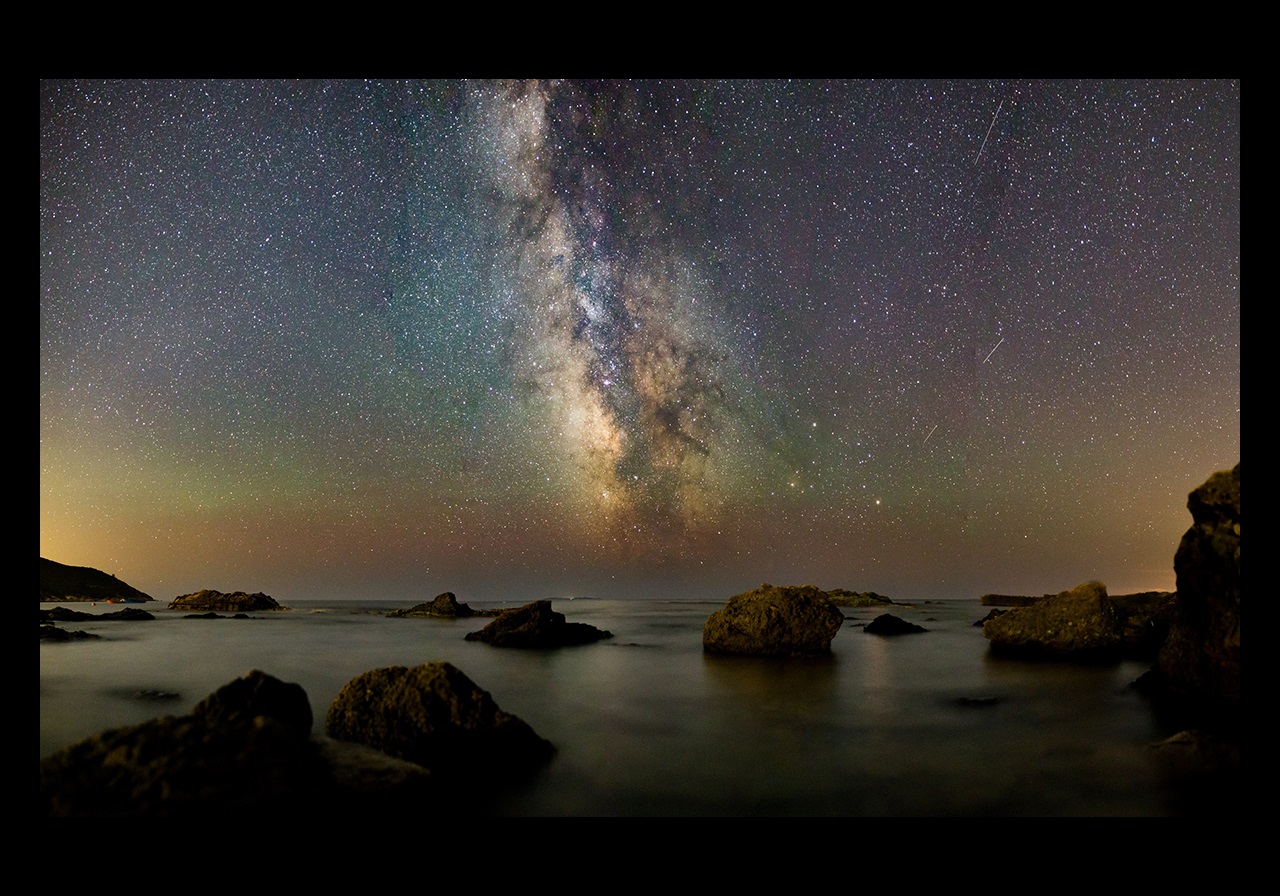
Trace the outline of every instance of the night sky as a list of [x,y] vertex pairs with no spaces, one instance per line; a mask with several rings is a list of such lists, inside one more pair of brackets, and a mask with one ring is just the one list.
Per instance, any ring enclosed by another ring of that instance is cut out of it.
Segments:
[[898,600],[1059,591],[1096,578],[1113,593],[1174,587],[1173,554],[1189,523],[1187,492],[1240,458],[1240,90],[1238,81],[45,81],[40,83],[40,556],[102,569],[162,600],[201,589],[264,591],[284,604],[309,599],[427,600],[448,589],[463,602],[589,596],[722,599],[766,582],[876,591]]

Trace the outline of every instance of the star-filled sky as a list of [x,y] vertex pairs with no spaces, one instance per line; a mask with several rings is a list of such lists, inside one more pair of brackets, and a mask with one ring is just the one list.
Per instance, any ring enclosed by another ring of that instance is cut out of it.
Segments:
[[1240,90],[1238,81],[805,80],[627,81],[340,81],[44,81],[40,83],[40,556],[108,571],[162,601],[203,588],[268,592],[282,603],[310,599],[426,600],[447,589],[466,602],[572,596],[720,599],[766,582],[873,590],[900,600],[1059,591],[1096,578],[1114,592],[1174,588],[1173,553],[1189,522],[1186,493],[1240,456]]

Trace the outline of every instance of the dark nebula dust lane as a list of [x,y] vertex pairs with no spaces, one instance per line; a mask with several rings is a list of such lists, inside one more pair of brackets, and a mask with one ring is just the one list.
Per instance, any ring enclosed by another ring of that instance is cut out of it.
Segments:
[[619,80],[41,81],[40,539],[42,557],[111,571],[151,594],[228,590],[412,598],[447,590],[476,601],[509,593],[722,596],[772,581],[921,597],[1059,591],[1096,578],[1115,590],[1169,589],[1188,491],[1240,459],[1239,86],[1238,80]]

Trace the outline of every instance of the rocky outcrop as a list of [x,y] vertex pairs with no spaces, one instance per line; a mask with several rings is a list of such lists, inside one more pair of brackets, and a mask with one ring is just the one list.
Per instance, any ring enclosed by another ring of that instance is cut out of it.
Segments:
[[1038,596],[1018,595],[1008,595],[989,593],[981,596],[980,603],[984,606],[1007,607],[1019,607],[1030,606],[1054,595],[1047,594]]
[[864,627],[864,633],[893,636],[897,635],[927,632],[925,628],[916,624],[909,622],[891,614],[886,613],[877,617]]
[[109,574],[93,568],[69,566],[41,557],[40,562],[40,602],[69,601],[79,601],[115,603],[150,602],[154,598]]
[[331,705],[326,718],[326,731],[331,738],[362,744],[432,770],[442,782],[461,779],[471,787],[473,775],[521,775],[533,770],[551,757],[554,747],[521,719],[500,709],[490,695],[450,663],[432,662],[411,668],[400,666],[371,670],[345,684]]
[[982,629],[993,654],[1033,659],[1070,660],[1090,662],[1118,661],[1124,654],[1124,616],[1108,596],[1105,585],[1099,582],[1090,582],[1026,606],[1012,608],[983,624]]
[[540,600],[520,607],[502,611],[493,621],[480,630],[466,634],[465,640],[482,642],[501,647],[538,648],[549,648],[580,645],[611,637],[611,633],[587,624],[567,622],[563,614],[552,610],[550,600]]
[[426,769],[364,748],[311,737],[312,717],[304,689],[256,670],[209,695],[187,715],[158,717],[140,725],[106,730],[40,761],[39,801],[45,816],[154,817],[238,820],[273,818],[345,818],[352,812],[382,811],[400,805],[428,808],[435,789]]
[[769,656],[796,656],[829,654],[831,641],[843,623],[844,617],[825,592],[813,586],[775,586],[765,583],[757,590],[730,597],[724,608],[711,614],[704,625],[703,638],[704,652],[720,654]]
[[831,603],[837,606],[846,607],[869,607],[892,606],[896,604],[889,598],[874,592],[854,592],[843,589],[833,589],[826,592]]
[[386,615],[391,618],[410,617],[450,618],[463,618],[475,616],[487,617],[500,615],[502,611],[497,609],[476,610],[464,603],[460,603],[452,592],[444,592],[430,602],[418,604],[408,609],[393,610]]
[[40,618],[42,622],[89,621],[143,621],[154,620],[155,616],[150,612],[134,607],[127,607],[120,610],[102,613],[89,613],[64,607],[56,607],[40,610]]
[[1173,560],[1178,589],[1167,636],[1159,652],[1155,669],[1171,696],[1211,712],[1236,713],[1240,704],[1240,469],[1238,463],[1232,470],[1217,472],[1189,495],[1187,506],[1194,522],[1182,538]]
[[182,610],[233,612],[244,612],[288,609],[278,604],[274,599],[263,593],[248,594],[244,592],[224,593],[213,590],[206,589],[195,593],[177,597],[167,606],[171,610]]

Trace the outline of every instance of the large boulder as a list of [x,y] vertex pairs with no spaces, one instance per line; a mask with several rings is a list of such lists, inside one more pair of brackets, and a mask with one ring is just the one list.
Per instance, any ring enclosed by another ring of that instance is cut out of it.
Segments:
[[206,611],[239,612],[278,610],[288,609],[278,604],[273,598],[261,592],[250,594],[244,592],[224,593],[214,590],[206,589],[195,593],[177,597],[168,605],[168,609]]
[[1099,582],[1089,582],[1026,606],[1014,607],[984,623],[982,629],[993,654],[1033,659],[1068,660],[1091,662],[1119,661],[1125,653],[1124,616],[1108,596],[1105,585]]
[[704,623],[703,638],[704,651],[719,654],[770,656],[796,656],[829,654],[831,641],[843,623],[844,617],[825,592],[814,586],[775,586],[765,583],[759,589],[730,597],[724,608],[713,612]]
[[333,701],[326,716],[326,732],[332,738],[361,744],[430,769],[445,784],[454,780],[473,785],[475,775],[503,777],[529,772],[550,758],[555,748],[521,719],[500,709],[492,697],[449,662],[430,662],[414,667],[397,666],[371,670],[349,681]]
[[1240,702],[1240,470],[1238,463],[1232,470],[1217,472],[1189,495],[1188,506],[1194,522],[1182,538],[1173,560],[1178,590],[1167,637],[1158,655],[1156,669],[1174,696],[1217,710],[1234,711]]
[[40,761],[40,804],[45,816],[148,817],[231,819],[346,817],[350,812],[377,811],[405,804],[419,807],[436,792],[426,769],[363,748],[311,737],[311,709],[304,689],[256,670],[209,695],[185,716],[161,716],[139,725],[105,730]]
[[567,622],[563,614],[552,610],[550,600],[541,600],[502,612],[481,630],[466,634],[465,640],[482,642],[501,647],[546,648],[580,645],[611,637],[611,633],[588,624]]

